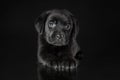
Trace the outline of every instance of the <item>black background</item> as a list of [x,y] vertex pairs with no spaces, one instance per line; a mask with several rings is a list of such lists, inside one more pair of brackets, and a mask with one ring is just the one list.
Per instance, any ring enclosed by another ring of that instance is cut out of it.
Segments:
[[1,29],[2,35],[1,42],[2,48],[1,52],[2,70],[2,79],[5,80],[36,80],[36,75],[37,49],[37,33],[34,27],[34,22],[37,17],[41,14],[41,12],[51,9],[66,9],[73,13],[76,17],[78,20],[80,24],[80,31],[77,40],[83,52],[84,56],[81,63],[81,69],[79,73],[76,75],[80,75],[74,80],[89,80],[87,79],[96,80],[118,80],[120,79],[119,74],[120,76],[120,66],[119,57],[120,49],[119,45],[120,39],[119,31],[120,24],[119,26],[120,19],[119,21],[120,14],[119,3],[115,1],[108,1],[94,0],[87,1],[89,0],[79,1],[69,1],[71,0],[65,1],[50,1],[40,0],[36,1],[34,0],[32,1],[4,1],[2,7],[1,11],[2,25]]

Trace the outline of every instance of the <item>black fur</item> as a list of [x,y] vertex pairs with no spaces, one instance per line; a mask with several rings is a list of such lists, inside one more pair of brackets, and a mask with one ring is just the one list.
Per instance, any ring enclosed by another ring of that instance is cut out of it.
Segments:
[[[35,26],[38,33],[38,53],[37,58],[38,56],[38,62],[41,63],[46,66],[52,68],[56,70],[71,70],[75,69],[78,65],[79,64],[79,60],[77,60],[76,55],[79,51],[80,53],[80,49],[76,41],[76,37],[78,33],[79,29],[79,26],[77,21],[74,17],[69,11],[65,10],[48,10],[50,11],[43,12],[37,19],[35,23]],[[69,33],[70,37],[69,35],[69,40],[68,44],[62,46],[58,46],[50,44],[47,42],[45,36],[46,38],[45,27],[45,23],[47,19],[48,16],[54,13],[57,12],[63,14],[69,18],[72,22],[72,26],[73,26],[71,33]]]

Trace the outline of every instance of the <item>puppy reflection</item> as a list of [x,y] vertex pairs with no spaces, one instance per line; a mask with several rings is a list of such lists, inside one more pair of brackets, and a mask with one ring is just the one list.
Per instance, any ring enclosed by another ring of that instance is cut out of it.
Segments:
[[79,53],[77,52],[80,52],[80,49],[76,41],[76,37],[78,33],[79,29],[78,23],[77,22],[73,15],[68,11],[66,10],[58,10],[54,9],[56,10],[50,10],[42,13],[37,19],[35,23],[35,26],[38,33],[38,52],[37,56],[38,58],[38,62],[45,66],[46,66],[52,69],[61,71],[68,70],[72,70],[76,68],[78,66],[79,62],[76,57],[78,57],[75,55]]
[[77,71],[73,70],[69,72],[67,71],[57,71],[53,69],[50,69],[39,64],[38,63],[37,72],[37,80],[77,80],[78,74],[77,76],[78,72]]

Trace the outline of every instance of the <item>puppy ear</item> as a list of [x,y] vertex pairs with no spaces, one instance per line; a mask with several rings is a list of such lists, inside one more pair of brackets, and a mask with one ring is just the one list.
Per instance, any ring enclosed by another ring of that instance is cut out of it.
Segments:
[[[77,53],[80,49],[80,48],[76,40],[77,34],[78,36],[79,28],[79,24],[77,20],[73,15],[72,17],[72,21],[73,27],[72,32],[71,36],[72,34],[72,44],[71,49],[73,53]],[[75,55],[74,54],[74,56],[75,56]]]
[[44,12],[36,19],[35,23],[35,27],[38,33],[41,35],[43,34],[45,25],[46,20],[50,12],[46,11],[48,12]]
[[77,19],[73,16],[72,16],[73,28],[72,34],[72,38],[76,39],[77,36],[79,31],[79,24]]

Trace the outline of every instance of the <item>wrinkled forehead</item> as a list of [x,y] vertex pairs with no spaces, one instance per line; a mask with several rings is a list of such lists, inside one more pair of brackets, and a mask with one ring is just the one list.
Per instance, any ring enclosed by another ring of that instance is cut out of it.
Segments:
[[66,14],[58,13],[52,13],[48,16],[47,20],[49,21],[50,20],[57,20],[66,22],[71,23],[71,21],[70,17],[65,15]]

